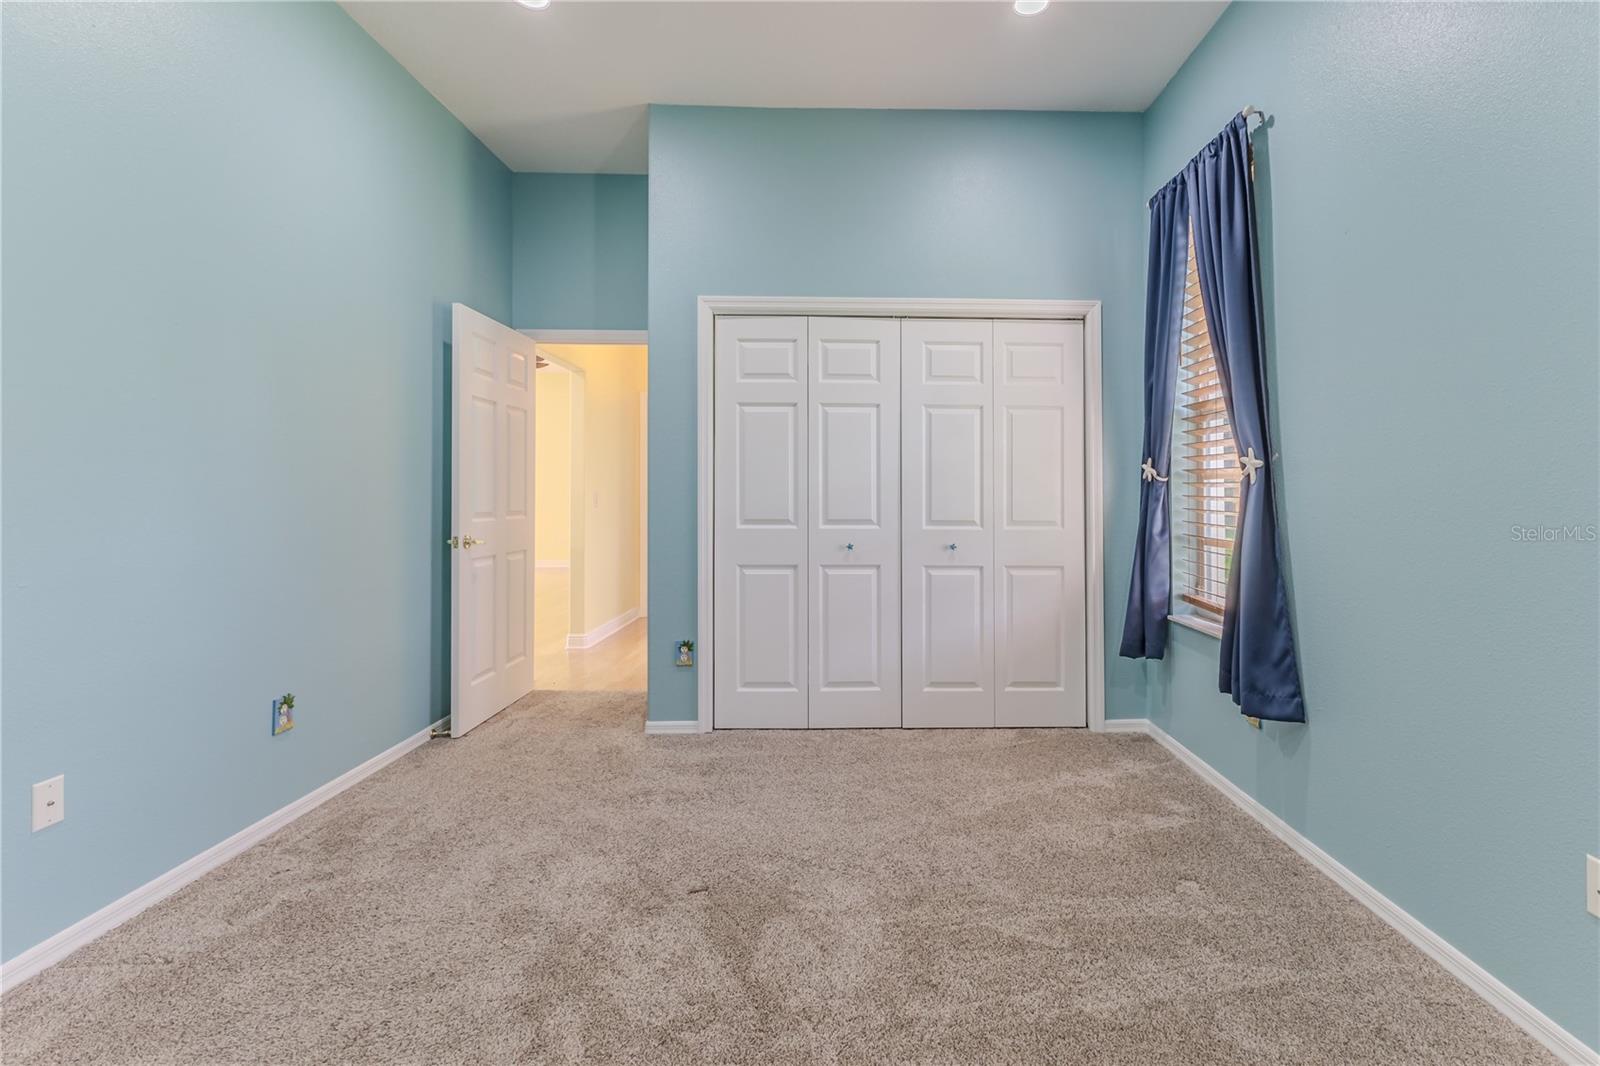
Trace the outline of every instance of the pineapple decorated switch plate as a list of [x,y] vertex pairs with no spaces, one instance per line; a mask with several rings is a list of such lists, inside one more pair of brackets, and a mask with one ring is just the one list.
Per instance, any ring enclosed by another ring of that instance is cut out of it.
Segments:
[[287,732],[294,727],[294,716],[293,712],[295,701],[292,693],[287,693],[282,696],[274,699],[272,703],[272,735],[276,736]]

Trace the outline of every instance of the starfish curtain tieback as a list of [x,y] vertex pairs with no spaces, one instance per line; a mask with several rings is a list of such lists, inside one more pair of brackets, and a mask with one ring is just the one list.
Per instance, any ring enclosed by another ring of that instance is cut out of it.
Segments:
[[1160,476],[1154,467],[1152,459],[1147,457],[1140,468],[1144,482],[1160,481],[1158,482],[1167,482],[1169,478]]
[[1253,485],[1256,481],[1257,471],[1264,466],[1264,461],[1256,456],[1252,447],[1247,449],[1246,454],[1239,457],[1241,468],[1239,477],[1241,481],[1247,476]]

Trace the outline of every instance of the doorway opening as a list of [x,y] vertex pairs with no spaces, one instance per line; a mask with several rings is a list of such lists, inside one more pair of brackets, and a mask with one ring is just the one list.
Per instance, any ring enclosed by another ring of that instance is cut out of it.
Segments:
[[539,690],[644,691],[647,684],[647,616],[645,558],[648,469],[646,416],[648,353],[646,345],[541,343],[536,346],[534,522],[534,689]]

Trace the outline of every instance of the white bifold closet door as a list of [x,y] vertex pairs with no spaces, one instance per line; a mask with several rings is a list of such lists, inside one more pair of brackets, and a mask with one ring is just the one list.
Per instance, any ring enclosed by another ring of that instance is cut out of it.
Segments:
[[902,323],[902,388],[903,724],[909,727],[982,727],[994,725],[994,553],[992,432],[994,323],[990,321],[907,320]]
[[810,727],[897,727],[901,725],[900,672],[900,322],[894,319],[812,318],[808,320],[811,456],[810,485]]
[[714,354],[714,720],[718,728],[894,727],[900,725],[899,460],[900,323],[896,319],[718,318]]
[[1083,726],[1087,725],[1083,398],[1083,327],[1081,322],[996,321],[994,329],[995,602],[995,726]]
[[804,317],[720,317],[716,320],[714,352],[714,636],[713,725],[722,728],[806,728],[808,724],[808,490],[807,329]]
[[1084,567],[1082,324],[1065,322],[907,321],[903,330],[903,389],[904,725],[931,727],[1044,726],[1087,725]]
[[714,724],[717,728],[1083,726],[1087,720],[1084,554],[1083,326],[1076,322],[758,317],[718,317],[714,351]]

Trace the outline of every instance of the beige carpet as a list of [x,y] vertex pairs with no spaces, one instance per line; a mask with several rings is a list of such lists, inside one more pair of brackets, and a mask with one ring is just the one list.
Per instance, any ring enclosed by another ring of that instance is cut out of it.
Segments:
[[644,738],[639,694],[539,694],[458,741],[435,741],[5,997],[0,1032],[6,1066],[28,1063],[888,1063],[1526,1063],[1551,1061],[1543,1050],[1145,738],[1060,731],[750,733]]

